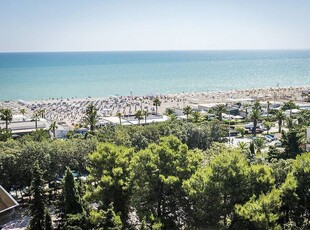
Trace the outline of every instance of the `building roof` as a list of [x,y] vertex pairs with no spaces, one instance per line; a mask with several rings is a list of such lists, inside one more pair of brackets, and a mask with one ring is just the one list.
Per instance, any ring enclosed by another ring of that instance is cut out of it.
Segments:
[[14,208],[19,205],[15,199],[0,185],[0,214],[9,210],[13,208]]
[[[32,132],[36,130],[35,126],[35,122],[33,121],[21,121],[19,122],[13,122],[9,123],[9,129],[11,129],[12,133],[15,134],[23,133]],[[45,123],[41,121],[37,121],[37,128],[40,129],[46,129],[47,127],[46,123]],[[1,125],[0,123],[0,127],[3,129],[5,128],[5,124],[3,122]]]

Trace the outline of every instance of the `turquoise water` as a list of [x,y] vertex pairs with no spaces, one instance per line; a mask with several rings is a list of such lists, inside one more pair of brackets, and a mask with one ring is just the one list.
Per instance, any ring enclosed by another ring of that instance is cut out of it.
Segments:
[[293,86],[310,85],[310,50],[288,51],[171,51],[137,52],[71,52],[49,53],[0,53],[0,100],[12,100],[21,99],[26,100],[75,97],[81,98],[89,96],[94,97],[101,97],[113,95],[140,95],[166,93],[222,91],[249,88],[284,86]]

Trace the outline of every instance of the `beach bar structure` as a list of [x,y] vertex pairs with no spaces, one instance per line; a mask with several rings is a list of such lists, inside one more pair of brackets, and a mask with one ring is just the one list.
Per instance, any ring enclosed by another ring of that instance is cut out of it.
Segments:
[[1,230],[1,226],[11,221],[15,220],[16,214],[15,215],[16,207],[19,205],[15,199],[0,185],[0,228]]
[[[16,121],[9,123],[9,128],[11,131],[13,135],[20,135],[29,134],[35,131],[36,130],[35,123],[34,121],[29,121],[29,120],[27,121]],[[39,120],[41,121],[37,121],[37,129],[42,129],[47,130],[48,128],[48,123],[47,121],[43,121],[43,119]],[[5,125],[4,121],[0,121],[0,128],[5,129]]]
[[[145,123],[145,118],[141,119],[140,122],[141,125],[153,123],[168,121],[169,117],[164,115],[163,116],[159,115],[151,115],[150,113],[147,117],[146,121]],[[112,124],[116,125],[120,124],[120,119],[117,117],[104,117],[100,119],[99,124],[98,126],[102,126],[108,124]],[[124,125],[138,125],[139,123],[139,121],[133,116],[123,116],[121,119],[121,124]]]

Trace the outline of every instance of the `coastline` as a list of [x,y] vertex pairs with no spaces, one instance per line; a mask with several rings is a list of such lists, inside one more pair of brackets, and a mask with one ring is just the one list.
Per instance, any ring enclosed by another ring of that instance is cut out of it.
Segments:
[[270,101],[271,103],[278,102],[284,102],[290,100],[304,104],[310,104],[306,102],[302,96],[302,92],[306,92],[310,91],[310,85],[304,86],[276,87],[249,89],[226,91],[191,93],[165,94],[159,94],[155,96],[114,96],[98,98],[90,98],[92,97],[77,99],[78,98],[68,99],[63,99],[27,101],[18,100],[14,101],[0,101],[0,108],[11,108],[14,115],[20,115],[20,109],[25,109],[27,118],[31,117],[34,111],[39,109],[44,110],[46,119],[52,121],[64,122],[68,125],[73,126],[81,122],[86,108],[89,104],[93,103],[98,108],[99,116],[115,116],[120,112],[123,116],[134,115],[136,110],[147,110],[154,113],[153,99],[157,97],[162,101],[161,106],[158,107],[158,111],[161,115],[167,108],[177,108],[182,109],[188,105],[194,107],[199,104],[216,103],[232,103],[243,102],[249,99],[259,100],[263,102]]

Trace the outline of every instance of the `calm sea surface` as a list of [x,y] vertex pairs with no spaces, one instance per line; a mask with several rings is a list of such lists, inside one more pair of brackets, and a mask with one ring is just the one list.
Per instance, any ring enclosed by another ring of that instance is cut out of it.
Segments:
[[12,100],[21,99],[26,100],[75,97],[81,98],[89,96],[94,97],[101,97],[113,95],[140,95],[166,93],[222,91],[249,88],[284,86],[295,86],[310,85],[310,50],[301,50],[297,51],[169,51],[147,52],[71,52],[49,53],[0,53],[0,100]]

